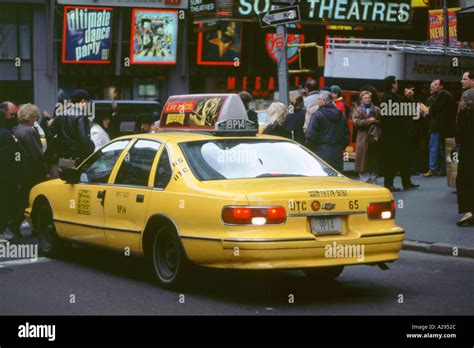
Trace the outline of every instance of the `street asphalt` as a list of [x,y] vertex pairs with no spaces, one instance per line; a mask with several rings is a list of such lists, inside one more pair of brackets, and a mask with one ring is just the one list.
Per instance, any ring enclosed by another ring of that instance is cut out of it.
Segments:
[[474,260],[469,258],[425,254],[411,251],[402,251],[399,261],[389,264],[390,270],[382,271],[376,267],[366,266],[347,267],[337,281],[326,283],[314,282],[305,277],[301,271],[234,271],[230,270],[198,269],[191,274],[189,284],[177,291],[164,290],[156,284],[151,266],[142,258],[128,257],[108,251],[74,246],[61,260],[41,259],[37,262],[11,266],[0,263],[0,313],[4,315],[273,315],[277,314],[320,315],[472,315],[474,311],[474,284],[471,280]]

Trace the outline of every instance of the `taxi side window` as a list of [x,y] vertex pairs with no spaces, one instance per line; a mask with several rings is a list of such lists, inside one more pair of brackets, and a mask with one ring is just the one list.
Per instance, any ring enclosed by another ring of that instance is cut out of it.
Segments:
[[129,151],[126,155],[117,174],[115,181],[115,184],[142,186],[148,186],[148,181],[152,165],[160,146],[159,142],[147,140],[138,140]]
[[167,185],[170,180],[172,175],[172,171],[171,167],[168,153],[166,149],[167,148],[165,148],[162,153],[158,163],[156,172],[155,176],[155,180],[154,187],[157,188],[164,189]]
[[93,154],[79,169],[81,173],[80,178],[80,182],[85,183],[107,183],[107,182],[117,160],[124,149],[129,144],[130,140],[128,139],[114,142],[105,146],[105,147]]

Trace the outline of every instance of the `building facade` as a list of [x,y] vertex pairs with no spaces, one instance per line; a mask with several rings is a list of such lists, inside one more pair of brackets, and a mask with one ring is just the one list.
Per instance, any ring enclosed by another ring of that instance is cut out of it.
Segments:
[[52,112],[57,101],[70,95],[75,88],[86,88],[94,99],[125,99],[165,101],[170,94],[188,93],[189,75],[187,56],[188,0],[123,1],[119,0],[26,0],[16,1],[0,0],[0,99],[17,103],[34,102],[43,110]]

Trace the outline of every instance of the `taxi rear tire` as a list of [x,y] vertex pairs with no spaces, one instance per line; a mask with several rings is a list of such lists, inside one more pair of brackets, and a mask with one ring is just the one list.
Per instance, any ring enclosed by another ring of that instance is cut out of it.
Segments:
[[190,265],[176,231],[172,226],[165,225],[158,228],[153,240],[152,255],[152,260],[156,275],[160,284],[166,288],[175,288],[180,285],[183,285],[186,275]]
[[335,280],[343,271],[344,270],[344,266],[332,266],[330,267],[324,267],[307,269],[303,270],[306,276],[312,280],[327,281]]
[[43,202],[38,208],[36,222],[35,231],[38,241],[38,247],[42,254],[48,257],[57,256],[62,248],[62,242],[58,236],[55,227],[53,217],[53,213],[49,205]]

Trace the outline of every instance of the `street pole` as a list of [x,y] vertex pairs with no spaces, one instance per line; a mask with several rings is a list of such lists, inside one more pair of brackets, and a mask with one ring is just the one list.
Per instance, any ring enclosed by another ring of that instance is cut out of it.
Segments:
[[443,19],[444,37],[445,47],[449,47],[450,46],[449,37],[449,19],[447,5],[447,0],[443,0]]
[[276,30],[276,35],[283,35],[283,40],[284,46],[280,49],[280,53],[278,61],[278,66],[277,71],[278,75],[279,97],[281,102],[288,106],[289,106],[289,92],[288,85],[289,87],[288,74],[287,47],[287,33],[288,31],[286,25],[277,25]]

